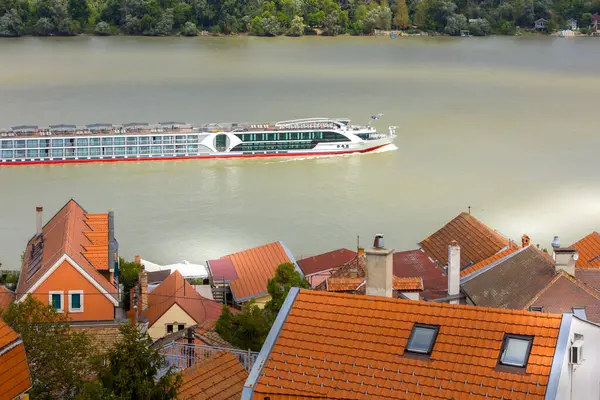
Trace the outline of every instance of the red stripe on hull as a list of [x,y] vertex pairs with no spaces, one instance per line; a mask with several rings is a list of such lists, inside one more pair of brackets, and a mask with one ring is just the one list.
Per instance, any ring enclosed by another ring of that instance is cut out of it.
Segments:
[[316,153],[300,153],[268,154],[217,156],[219,155],[199,156],[174,157],[140,158],[102,159],[92,160],[88,159],[70,160],[44,161],[26,161],[4,162],[0,162],[0,166],[35,165],[63,164],[86,163],[126,162],[147,161],[181,160],[200,159],[216,159],[220,158],[233,159],[258,158],[289,157],[305,157],[307,156],[314,157],[336,155],[344,155],[358,153],[367,153],[382,148],[390,143],[388,143],[368,149],[349,151],[330,152]]

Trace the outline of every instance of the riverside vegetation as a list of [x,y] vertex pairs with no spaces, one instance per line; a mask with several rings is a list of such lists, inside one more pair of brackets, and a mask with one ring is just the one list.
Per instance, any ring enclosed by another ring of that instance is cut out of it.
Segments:
[[332,36],[348,33],[355,35],[369,34],[377,30],[404,29],[410,32],[417,30],[456,35],[468,29],[472,35],[503,34],[514,34],[519,27],[531,28],[535,19],[544,18],[549,21],[549,31],[565,25],[567,19],[576,18],[582,27],[588,27],[591,21],[591,13],[600,12],[600,0],[332,0],[78,0],[0,0],[0,36],[10,37],[26,35],[75,35],[81,33],[94,33],[98,35],[118,34],[160,36],[176,34],[195,36],[200,28],[216,34],[233,34],[246,33],[261,36],[320,34]]
[[358,35],[371,33],[376,29],[384,30],[397,29],[419,30],[456,35],[467,29],[474,35],[486,35],[490,33],[514,34],[518,27],[531,27],[536,19],[545,17],[549,22],[549,31],[564,26],[568,18],[575,18],[583,28],[591,23],[591,13],[600,12],[600,0],[388,0],[378,2],[374,0],[180,0],[0,0],[0,36],[20,36],[28,34],[43,36],[54,35],[75,35],[83,32],[101,35],[118,34],[161,36],[179,33],[189,36],[197,35],[199,28],[222,34],[248,33],[260,36],[274,36],[284,34],[295,36],[317,32],[329,36],[347,33]]

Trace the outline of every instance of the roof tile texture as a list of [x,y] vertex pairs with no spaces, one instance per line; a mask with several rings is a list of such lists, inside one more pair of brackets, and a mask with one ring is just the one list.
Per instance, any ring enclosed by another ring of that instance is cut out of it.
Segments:
[[[262,399],[267,394],[273,399],[281,399],[288,396],[296,398],[363,399],[486,399],[520,399],[543,400],[545,393],[561,322],[560,315],[494,309],[301,290],[296,298],[264,367],[263,373],[256,385],[254,399]],[[504,334],[525,334],[535,336],[525,374],[503,372],[496,369]],[[430,357],[416,357],[404,353],[414,323],[439,325],[440,329]]]
[[341,267],[342,266],[354,258],[357,254],[356,252],[343,248],[335,250],[329,252],[314,256],[300,259],[296,262],[305,275],[309,275]]
[[462,213],[455,218],[439,230],[419,243],[427,255],[438,261],[441,266],[447,265],[448,246],[451,241],[457,241],[461,248],[461,268],[470,263],[477,263],[495,254],[509,245],[509,240],[493,230],[473,216],[467,213]]
[[575,273],[576,278],[588,286],[600,292],[600,269],[586,268],[576,268]]
[[600,268],[600,233],[594,232],[575,243],[571,247],[576,249],[579,255],[579,257],[576,263],[576,268]]
[[7,310],[10,305],[15,299],[15,293],[8,289],[3,286],[0,286],[0,315],[1,315]]
[[42,233],[44,240],[42,255],[41,268],[30,279],[26,279],[28,272],[28,265],[32,246],[40,241],[38,237],[32,237],[27,246],[23,266],[17,289],[18,296],[24,295],[41,277],[46,272],[65,254],[69,256],[98,282],[109,293],[116,298],[116,288],[104,277],[97,271],[108,269],[108,214],[89,214],[75,201],[71,200],[60,210],[43,226]]
[[232,353],[226,351],[220,353],[213,357],[209,358],[198,364],[183,371],[183,383],[179,390],[177,399],[182,400],[239,400],[242,392],[243,386],[248,376],[248,374],[244,367]]
[[232,254],[225,257],[231,259],[237,274],[237,279],[231,281],[230,284],[232,292],[236,300],[246,299],[265,295],[268,293],[267,286],[268,280],[274,277],[276,269],[280,264],[292,262],[288,256],[283,246],[280,242],[274,242],[269,244]]
[[422,278],[423,282],[423,290],[420,294],[421,297],[427,299],[433,299],[447,296],[447,288],[448,278],[443,273],[442,269],[437,266],[422,250],[411,250],[394,253],[394,260],[393,267],[394,275],[398,277],[414,277],[418,276]]
[[519,249],[516,247],[509,247],[509,248],[501,251],[497,253],[490,257],[460,271],[461,278],[466,276],[483,268],[513,253]]
[[539,250],[532,246],[529,246],[486,271],[461,284],[461,288],[475,304],[481,306],[514,309],[523,309],[531,299],[545,287],[556,275],[555,268],[551,260]]
[[176,303],[192,318],[198,323],[206,321],[216,321],[220,316],[223,306],[215,301],[204,298],[186,281],[179,271],[175,271],[170,275],[148,295],[148,307],[144,314],[148,319],[149,326],[151,326],[166,312]]
[[24,347],[22,343],[6,350],[20,338],[4,321],[0,320],[0,358],[0,400],[11,400],[28,390],[31,386],[31,380]]
[[584,307],[586,312],[587,319],[600,324],[600,293],[584,284],[562,270],[550,283],[527,304],[527,307],[532,306],[544,306],[544,312],[557,313],[572,312],[573,307]]

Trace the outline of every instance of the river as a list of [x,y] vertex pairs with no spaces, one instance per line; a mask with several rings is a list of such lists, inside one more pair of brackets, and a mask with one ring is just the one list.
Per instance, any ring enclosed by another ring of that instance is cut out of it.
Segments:
[[376,125],[385,131],[388,125],[398,125],[397,150],[375,154],[299,160],[193,160],[185,161],[14,167],[0,167],[0,260],[5,268],[15,268],[28,238],[35,232],[35,205],[43,205],[46,221],[72,196],[90,212],[113,210],[121,254],[129,259],[135,254],[162,264],[185,259],[196,263],[271,241],[283,240],[296,256],[310,255],[340,247],[355,248],[357,234],[366,245],[376,232],[385,234],[386,244],[399,250],[415,248],[417,243],[459,213],[468,210],[489,225],[517,241],[523,233],[547,248],[554,235],[559,235],[565,245],[600,227],[600,169],[598,119],[600,92],[600,40],[589,38],[337,38],[182,38],[82,37],[62,38],[0,40],[0,125],[114,122],[176,120],[195,122],[234,121],[266,121],[315,116],[349,117],[355,122],[367,122],[377,112],[385,115]]

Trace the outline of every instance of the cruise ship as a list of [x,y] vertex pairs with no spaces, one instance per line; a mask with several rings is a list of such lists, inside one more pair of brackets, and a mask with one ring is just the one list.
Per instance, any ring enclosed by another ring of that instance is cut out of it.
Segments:
[[373,120],[379,119],[383,114],[372,116],[369,123],[362,125],[352,125],[349,119],[339,118],[311,118],[290,120],[273,123],[217,123],[197,125],[171,121],[153,124],[136,122],[119,125],[100,123],[82,126],[70,125],[57,125],[42,127],[25,125],[0,130],[0,165],[52,164],[58,163],[108,162],[177,159],[275,157],[315,156],[370,152],[392,143],[395,136],[396,127],[390,126],[388,132],[380,133],[372,126]]

